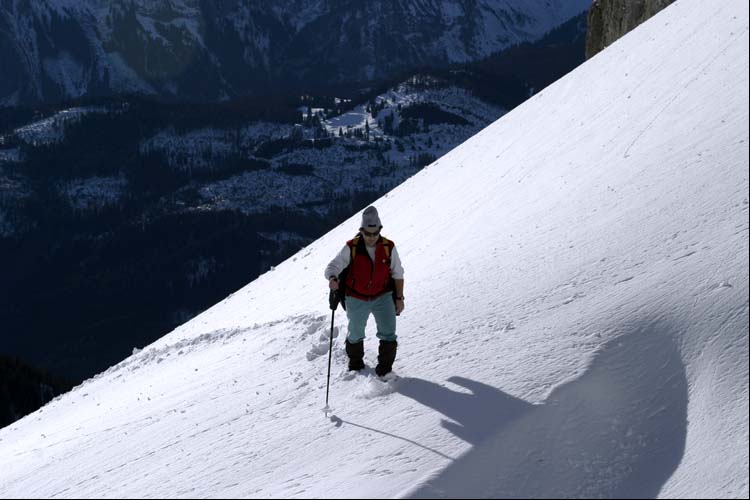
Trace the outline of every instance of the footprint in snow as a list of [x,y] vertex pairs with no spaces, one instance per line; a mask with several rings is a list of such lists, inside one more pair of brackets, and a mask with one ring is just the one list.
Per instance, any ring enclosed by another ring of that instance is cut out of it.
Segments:
[[372,399],[385,396],[394,393],[398,389],[399,381],[398,377],[393,373],[391,373],[382,378],[375,376],[367,376],[356,396],[361,399]]
[[[375,376],[374,369],[368,364],[361,370],[357,371],[349,370],[345,366],[339,373],[338,378],[342,380],[348,381],[356,379],[362,380],[366,380],[371,376]],[[348,358],[343,360],[344,361],[348,361]]]
[[[330,346],[330,342],[329,333],[326,331],[322,331],[317,340],[307,352],[306,357],[308,361],[312,361],[323,355],[328,353]],[[334,327],[333,332],[333,338],[336,339],[339,333],[339,327]]]
[[730,288],[733,288],[733,286],[730,282],[725,280],[719,283],[715,283],[708,288],[712,291]]

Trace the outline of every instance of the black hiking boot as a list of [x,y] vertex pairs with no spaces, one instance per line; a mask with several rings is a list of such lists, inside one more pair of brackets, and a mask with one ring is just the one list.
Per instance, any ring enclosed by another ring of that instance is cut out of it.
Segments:
[[345,343],[345,349],[349,359],[348,369],[351,371],[358,371],[364,369],[365,365],[363,360],[364,354],[364,343],[363,341],[353,344],[346,340]]
[[392,371],[392,366],[395,360],[397,349],[397,341],[387,341],[381,340],[379,346],[378,364],[375,369],[376,374],[381,378]]

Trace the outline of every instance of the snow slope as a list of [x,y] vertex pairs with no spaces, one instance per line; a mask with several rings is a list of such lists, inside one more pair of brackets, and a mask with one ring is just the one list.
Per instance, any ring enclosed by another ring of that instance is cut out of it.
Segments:
[[[354,377],[346,373],[342,346],[346,317],[337,311],[331,390],[332,415],[323,415],[330,320],[322,268],[357,228],[359,214],[206,312],[102,374],[0,432],[0,497],[393,497],[397,496],[578,497],[748,497],[748,4],[742,1],[708,2],[680,0],[378,201],[385,234],[397,241],[406,271],[406,310],[399,319],[398,381],[383,383],[368,373]],[[369,325],[366,362],[375,363],[374,326]]]

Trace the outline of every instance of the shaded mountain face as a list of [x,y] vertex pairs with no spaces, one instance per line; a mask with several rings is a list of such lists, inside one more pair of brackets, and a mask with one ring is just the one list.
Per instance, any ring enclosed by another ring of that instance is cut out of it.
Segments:
[[360,2],[348,0],[299,0],[246,2],[239,0],[48,0],[40,3],[26,0],[6,0],[0,3],[0,54],[3,68],[0,77],[0,106],[55,101],[84,96],[134,92],[187,99],[212,100],[260,92],[269,85],[294,89],[346,82],[364,83],[390,78],[418,67],[443,65],[480,59],[517,43],[534,40],[587,9],[589,0],[562,1],[478,0]]
[[57,396],[68,391],[73,387],[72,383],[54,376],[43,370],[36,369],[17,358],[0,355],[0,428],[5,426],[17,420],[23,416],[36,410]]

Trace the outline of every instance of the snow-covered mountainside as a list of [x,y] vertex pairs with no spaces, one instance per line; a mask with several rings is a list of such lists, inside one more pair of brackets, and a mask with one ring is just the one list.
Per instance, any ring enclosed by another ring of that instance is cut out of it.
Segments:
[[[323,268],[358,226],[360,213],[203,314],[33,414],[0,431],[0,496],[79,497],[596,497],[731,498],[748,496],[748,157],[749,149],[748,4],[739,0],[716,3],[680,0],[377,201],[386,236],[396,240],[406,271],[406,309],[399,319],[398,380],[383,383],[369,371],[355,377],[347,373],[343,344],[346,316],[336,311],[330,416],[323,415],[330,320]],[[374,325],[369,325],[366,361],[371,367],[375,357]]]
[[[157,154],[174,173],[195,175],[219,171],[230,161],[256,161],[264,167],[231,175],[218,181],[201,181],[187,185],[177,195],[198,189],[200,201],[189,206],[201,210],[233,209],[246,214],[262,214],[274,209],[307,207],[321,214],[337,210],[333,199],[342,199],[363,191],[383,193],[395,187],[426,164],[440,157],[502,115],[505,110],[473,96],[470,91],[421,74],[410,79],[380,95],[341,114],[329,110],[300,108],[300,123],[290,124],[256,121],[237,128],[204,127],[178,131],[170,126],[141,141],[137,148],[141,155]],[[65,144],[67,129],[89,116],[114,111],[101,105],[66,109],[16,128],[0,138],[1,142],[15,145],[0,150],[0,165],[23,164],[17,144],[32,148]],[[128,184],[121,171],[118,176],[91,175],[60,182],[59,191],[77,211],[98,210],[126,196]],[[23,178],[24,171],[23,167],[14,170],[16,181]],[[6,184],[7,196],[13,186]]]
[[[318,127],[298,128],[299,139],[267,157],[269,168],[241,173],[219,181],[203,184],[199,189],[200,209],[232,209],[248,214],[269,212],[276,209],[309,210],[325,215],[339,208],[337,200],[345,200],[362,191],[383,193],[398,185],[425,165],[440,157],[502,115],[504,111],[473,96],[465,90],[454,86],[445,86],[431,90],[413,86],[407,82],[373,99],[373,105],[362,104],[343,114],[329,118],[320,115]],[[248,157],[257,160],[259,155],[266,155],[264,146],[276,140],[284,141],[295,134],[295,126],[259,123],[242,129],[238,142],[236,130],[202,130],[180,135],[169,132],[162,132],[144,145],[144,150],[165,152],[173,168],[210,169],[221,157],[233,154],[236,143],[249,152]],[[314,140],[324,130],[326,137]]]
[[424,66],[476,60],[517,43],[535,40],[588,8],[589,0],[480,0],[476,2],[450,1],[362,2],[307,0],[270,1],[214,0],[47,0],[40,2],[8,1],[0,4],[0,54],[5,64],[0,80],[0,105],[67,99],[87,95],[139,92],[195,99],[221,99],[272,86],[301,83],[361,82],[388,77]]

